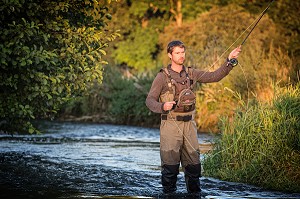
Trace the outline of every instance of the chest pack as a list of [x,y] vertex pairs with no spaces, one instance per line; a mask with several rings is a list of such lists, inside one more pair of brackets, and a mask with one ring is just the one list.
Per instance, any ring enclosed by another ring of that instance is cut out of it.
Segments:
[[192,70],[191,68],[187,68],[185,81],[181,82],[178,82],[174,80],[171,76],[169,71],[166,67],[160,70],[166,75],[166,79],[168,87],[168,91],[162,95],[161,96],[161,101],[164,102],[171,101],[175,101],[176,105],[173,106],[173,110],[176,112],[189,112],[194,110],[195,109],[196,97],[195,93],[193,91],[193,85],[192,74]]

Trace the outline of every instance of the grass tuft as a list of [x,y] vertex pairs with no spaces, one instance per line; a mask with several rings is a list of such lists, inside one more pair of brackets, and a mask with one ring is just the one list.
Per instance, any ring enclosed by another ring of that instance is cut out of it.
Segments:
[[215,147],[213,151],[205,156],[203,163],[204,171],[204,175],[219,178],[224,180],[249,183],[271,189],[292,192],[300,192],[300,82],[296,85],[283,88],[277,88],[273,101],[269,104],[256,102],[246,106],[242,107],[243,111],[236,111],[234,118],[230,120],[227,116],[220,119],[220,128],[222,133],[216,141]]

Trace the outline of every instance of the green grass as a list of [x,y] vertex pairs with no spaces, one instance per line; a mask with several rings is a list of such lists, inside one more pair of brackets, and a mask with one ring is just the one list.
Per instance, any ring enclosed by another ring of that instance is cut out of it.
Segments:
[[263,104],[258,102],[245,106],[243,111],[237,111],[233,119],[223,117],[220,122],[220,126],[222,133],[217,140],[213,152],[205,156],[203,164],[204,170],[204,175],[219,178],[224,180],[249,183],[271,189],[292,192],[300,192],[300,82],[296,85],[278,89],[271,104]]

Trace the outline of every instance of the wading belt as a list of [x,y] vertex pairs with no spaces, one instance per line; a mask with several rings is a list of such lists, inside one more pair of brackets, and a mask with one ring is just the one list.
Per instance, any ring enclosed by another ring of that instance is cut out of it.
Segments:
[[[192,120],[193,116],[192,118],[192,115],[188,115],[180,116],[181,115],[177,116],[173,119],[177,119],[175,120],[177,121],[181,121],[188,122],[188,121]],[[169,117],[169,119],[167,114],[166,114],[162,114],[161,117],[162,120],[169,120],[167,119],[172,120],[172,118]]]

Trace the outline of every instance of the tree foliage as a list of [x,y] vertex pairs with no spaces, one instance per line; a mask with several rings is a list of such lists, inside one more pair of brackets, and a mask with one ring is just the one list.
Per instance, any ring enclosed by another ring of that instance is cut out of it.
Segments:
[[[113,55],[115,55],[115,61],[121,65],[124,64],[130,66],[139,71],[145,71],[148,67],[152,68],[156,66],[156,59],[158,48],[157,50],[158,38],[158,33],[154,29],[150,28],[145,28],[137,27],[130,35],[127,39],[116,44],[117,49],[114,51]],[[149,39],[145,39],[146,36]]]
[[0,48],[1,59],[0,94],[0,129],[4,131],[15,132],[13,131],[34,133],[35,129],[30,122],[30,119],[50,117],[58,110],[60,105],[69,99],[84,92],[88,85],[95,81],[101,82],[102,78],[102,66],[107,63],[103,58],[106,53],[105,49],[111,41],[115,39],[117,34],[109,29],[107,21],[112,18],[108,11],[107,5],[111,1],[98,1],[62,0],[58,1],[44,0],[17,0],[11,1],[1,0],[0,33],[1,37]]
[[[154,68],[160,62],[157,59],[158,52],[160,49],[158,45],[158,36],[167,22],[168,21],[165,17],[164,13],[157,9],[152,6],[149,1],[126,1],[122,0],[124,1],[120,1],[121,7],[115,8],[113,15],[116,17],[112,20],[116,28],[122,30],[122,36],[114,46],[114,50],[111,51],[112,58],[115,64],[121,66],[125,66],[139,72],[139,73],[150,68]],[[121,24],[120,20],[125,21]]]
[[[223,10],[219,13],[214,12],[214,15],[218,15],[222,16],[223,23],[217,26],[210,19],[202,20],[203,26],[209,25],[212,30],[206,34],[209,35],[215,29],[219,27],[223,28],[225,32],[229,33],[233,31],[232,38],[226,40],[230,42],[239,36],[267,6],[271,1],[254,0],[250,1],[246,0],[216,0],[210,1],[206,0],[202,1],[191,0],[181,1],[182,7],[180,11],[182,14],[182,25],[180,28],[176,20],[177,4],[180,1],[174,0],[153,1],[149,0],[140,1],[136,0],[121,0],[120,3],[123,2],[122,7],[115,8],[113,15],[118,15],[118,20],[123,22],[121,23],[115,22],[116,26],[122,26],[122,35],[121,42],[125,45],[139,46],[141,48],[147,48],[146,44],[147,40],[151,40],[157,36],[164,37],[167,35],[168,42],[178,36],[167,29],[171,28],[176,29],[184,34],[188,33],[190,36],[183,41],[186,42],[191,38],[200,40],[196,35],[189,34],[189,30],[185,28],[188,23],[192,24],[196,21],[201,19],[205,13],[216,7],[224,7],[231,5],[232,10]],[[299,35],[299,22],[298,1],[286,0],[279,0],[273,2],[267,13],[263,18],[269,17],[276,25],[276,31],[267,37],[264,34],[267,44],[272,38],[276,47],[280,47],[287,51],[290,56],[295,56],[294,61],[294,65],[299,64],[297,61],[299,56],[298,50],[300,38]],[[121,45],[114,46],[116,51],[113,57],[117,64],[121,65],[125,65],[135,70],[140,66],[134,65],[127,60],[136,60],[136,53],[126,53],[128,52],[120,49],[124,47]],[[151,52],[145,54],[139,58],[155,58],[157,64],[161,64],[165,57],[164,50],[166,43],[159,42],[155,50],[152,45],[150,46]],[[242,20],[235,15],[239,12],[242,7],[244,11],[248,13],[246,20]],[[156,30],[156,35],[142,34],[138,34],[140,27],[148,31],[154,29]],[[278,32],[281,36],[274,39],[273,35]],[[153,66],[152,62],[148,62],[147,68]],[[238,21],[231,22],[233,17]],[[221,34],[212,37],[223,37]],[[141,54],[147,51],[142,49]],[[143,68],[138,71],[142,72]],[[161,57],[160,52],[163,52]],[[261,22],[258,24],[261,26]],[[295,70],[298,70],[296,66]]]
[[[117,65],[126,66],[141,73],[143,71],[156,68],[162,65],[160,54],[162,48],[161,48],[159,40],[159,35],[163,34],[165,27],[169,25],[170,22],[175,22],[175,27],[181,27],[184,19],[191,20],[195,19],[198,15],[212,7],[212,3],[208,1],[186,0],[188,1],[174,0],[155,1],[147,0],[142,1],[132,0],[129,1],[121,0],[117,7],[113,9],[113,15],[115,16],[113,20],[115,26],[122,31],[122,36],[117,44],[114,45],[114,49],[112,52],[113,59]],[[122,23],[119,22],[122,18]]]

